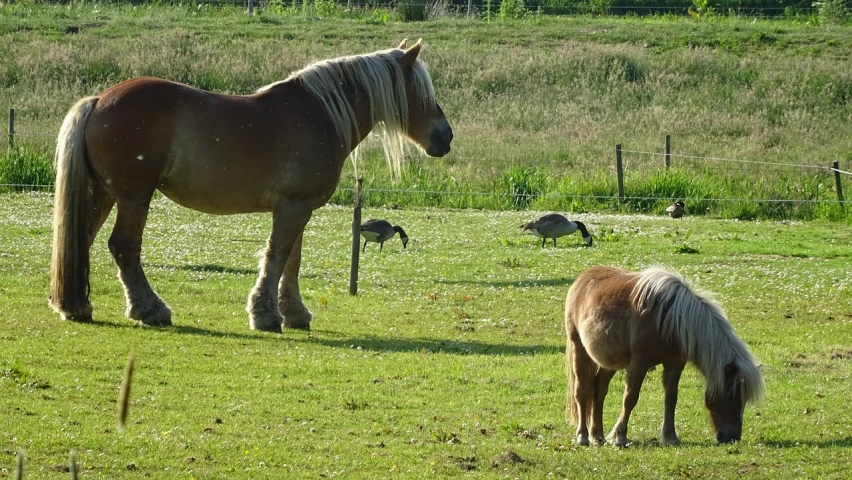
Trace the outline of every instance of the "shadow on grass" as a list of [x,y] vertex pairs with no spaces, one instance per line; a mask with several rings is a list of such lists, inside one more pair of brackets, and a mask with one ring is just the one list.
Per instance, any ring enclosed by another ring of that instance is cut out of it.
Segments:
[[852,447],[852,436],[848,436],[844,438],[830,439],[819,441],[784,440],[772,440],[760,442],[762,444],[767,447],[774,448],[799,448],[818,449],[842,447]]
[[143,264],[143,267],[171,270],[175,270],[195,272],[216,273],[223,273],[241,275],[258,275],[258,269],[253,269],[235,268],[212,264],[192,265],[171,266],[155,264]]
[[514,356],[552,354],[561,353],[564,349],[564,345],[516,345],[496,344],[477,342],[458,342],[446,340],[417,338],[413,339],[384,338],[380,337],[331,338],[315,336],[295,340],[296,341],[340,348],[359,348],[365,351],[390,352],[405,353],[409,352],[438,353],[461,355],[477,355]]
[[561,277],[563,278],[555,278],[539,280],[498,281],[476,280],[437,280],[438,283],[454,285],[462,284],[475,285],[481,285],[491,287],[500,288],[513,287],[517,288],[524,287],[570,286],[576,280],[573,278]]
[[89,325],[101,328],[130,329],[143,329],[147,331],[159,333],[201,336],[219,338],[228,338],[244,340],[259,340],[264,338],[264,334],[260,333],[242,333],[226,332],[186,325],[175,325],[163,327],[148,326],[134,320],[125,319],[125,321],[115,322],[93,319],[92,321],[84,322],[74,322],[83,325]]
[[311,333],[293,329],[285,329],[283,334],[270,334],[258,332],[244,333],[227,332],[187,325],[174,325],[166,327],[156,327],[146,326],[131,320],[115,322],[94,319],[89,322],[81,322],[82,325],[89,325],[100,328],[139,329],[158,333],[200,336],[227,339],[259,341],[277,341],[306,343],[328,347],[352,349],[359,348],[364,351],[410,353],[438,353],[462,355],[522,356],[527,355],[560,354],[564,351],[564,345],[514,345],[477,342],[459,342],[448,340],[418,338],[414,339],[379,337],[346,337],[333,331],[315,329]]

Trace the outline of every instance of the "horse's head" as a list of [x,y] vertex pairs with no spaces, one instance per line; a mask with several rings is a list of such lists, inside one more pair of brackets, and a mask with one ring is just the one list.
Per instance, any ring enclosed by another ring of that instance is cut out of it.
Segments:
[[406,43],[404,39],[397,48],[404,50],[401,60],[406,84],[406,91],[408,107],[407,136],[424,150],[429,156],[442,157],[451,151],[450,144],[453,138],[453,131],[434,95],[430,80],[424,66],[417,59],[421,49],[421,41],[406,49]]
[[739,374],[736,363],[732,362],[726,365],[724,369],[724,387],[721,391],[713,393],[709,389],[705,391],[705,406],[709,410],[713,427],[716,432],[716,440],[720,443],[728,443],[740,440],[742,434],[743,414],[746,402],[742,386],[742,378]]

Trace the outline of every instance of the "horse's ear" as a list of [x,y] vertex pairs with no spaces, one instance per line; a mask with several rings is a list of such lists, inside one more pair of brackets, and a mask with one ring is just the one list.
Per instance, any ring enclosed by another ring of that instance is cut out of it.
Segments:
[[407,38],[401,41],[397,47],[397,49],[406,49],[407,47]]
[[421,40],[418,40],[414,45],[407,49],[403,55],[403,63],[406,65],[413,65],[417,58],[420,52],[421,46]]

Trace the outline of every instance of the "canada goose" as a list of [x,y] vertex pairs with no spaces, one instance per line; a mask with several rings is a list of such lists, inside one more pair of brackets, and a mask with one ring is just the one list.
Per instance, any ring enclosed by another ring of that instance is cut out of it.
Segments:
[[684,215],[685,211],[685,205],[683,201],[675,201],[671,205],[667,207],[666,211],[670,217],[675,219],[680,218]]
[[570,221],[565,217],[556,213],[546,215],[536,220],[520,226],[523,230],[529,230],[533,235],[542,239],[542,247],[544,247],[548,238],[553,239],[553,245],[556,246],[556,238],[567,235],[579,230],[585,242],[588,246],[592,246],[592,238],[585,226],[582,222],[576,221]]
[[402,241],[404,250],[408,242],[408,237],[402,228],[398,226],[392,226],[388,221],[377,219],[369,219],[361,224],[361,229],[360,234],[365,240],[362,252],[364,252],[368,242],[376,242],[380,244],[380,253],[384,242],[391,238],[398,232]]

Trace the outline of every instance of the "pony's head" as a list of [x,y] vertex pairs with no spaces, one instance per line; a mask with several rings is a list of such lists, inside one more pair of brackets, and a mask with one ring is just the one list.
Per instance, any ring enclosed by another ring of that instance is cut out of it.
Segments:
[[705,392],[705,405],[710,414],[711,422],[716,433],[716,440],[720,443],[728,443],[740,440],[742,435],[743,414],[746,403],[760,400],[763,394],[763,385],[762,376],[758,368],[751,361],[743,362],[735,360],[724,366],[724,376],[721,389],[708,386]]
[[742,434],[743,414],[746,402],[744,398],[737,366],[732,362],[725,366],[723,389],[715,392],[709,388],[705,390],[705,405],[710,413],[711,422],[716,433],[716,440],[720,443],[727,443],[740,440]]
[[408,108],[408,120],[404,123],[407,136],[430,156],[441,157],[447,154],[451,149],[450,144],[453,138],[453,131],[436,99],[430,77],[423,64],[418,59],[421,48],[421,41],[407,48],[407,41],[403,40],[397,48],[402,51],[401,60],[406,86],[406,93]]

